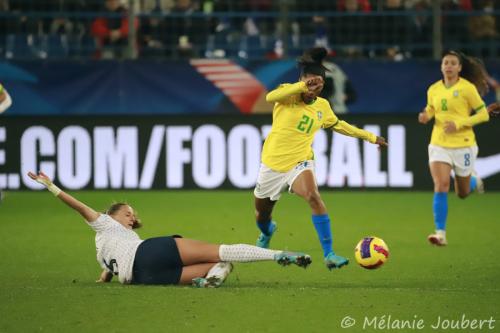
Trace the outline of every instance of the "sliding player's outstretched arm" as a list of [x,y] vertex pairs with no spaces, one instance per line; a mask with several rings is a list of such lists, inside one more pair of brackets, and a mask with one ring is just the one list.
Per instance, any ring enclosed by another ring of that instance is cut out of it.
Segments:
[[51,192],[62,201],[70,207],[80,213],[86,221],[91,222],[95,221],[99,217],[99,213],[94,210],[62,190],[52,183],[51,179],[41,171],[38,175],[32,172],[29,172],[28,175],[30,178],[43,185]]

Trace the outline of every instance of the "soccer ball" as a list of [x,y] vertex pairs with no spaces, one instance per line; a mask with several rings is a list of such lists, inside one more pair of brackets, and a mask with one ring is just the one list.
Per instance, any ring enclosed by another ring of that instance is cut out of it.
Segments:
[[386,262],[389,256],[389,250],[385,242],[380,238],[372,236],[363,238],[356,246],[355,249],[355,258],[359,265],[364,268],[369,269],[375,269],[379,267]]

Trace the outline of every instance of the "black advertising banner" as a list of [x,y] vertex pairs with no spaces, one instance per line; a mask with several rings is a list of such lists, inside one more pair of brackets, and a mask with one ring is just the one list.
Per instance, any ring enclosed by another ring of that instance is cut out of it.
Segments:
[[[246,189],[254,187],[260,163],[261,145],[270,129],[271,115],[263,116],[205,116],[173,117],[169,116],[59,117],[0,117],[0,188],[8,190],[37,189],[41,187],[26,176],[27,171],[42,170],[64,188],[73,190],[86,189]],[[418,124],[415,115],[381,115],[359,116],[343,116],[347,122],[388,138],[389,148],[380,152],[375,145],[328,131],[318,132],[314,142],[317,181],[321,188],[432,190],[432,184],[428,169],[427,147],[432,127]],[[500,190],[500,159],[499,120],[494,119],[475,128],[480,152],[474,168],[485,181],[487,190]]]

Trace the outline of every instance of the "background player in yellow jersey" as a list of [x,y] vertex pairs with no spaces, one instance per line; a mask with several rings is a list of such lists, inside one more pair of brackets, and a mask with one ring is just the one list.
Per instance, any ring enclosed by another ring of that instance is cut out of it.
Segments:
[[387,146],[384,138],[378,137],[374,134],[350,125],[343,121],[339,120],[332,110],[327,100],[317,96],[322,92],[325,75],[325,68],[319,63],[313,61],[309,54],[298,60],[301,70],[300,81],[292,84],[283,84],[266,95],[267,102],[274,103],[272,128],[263,146],[262,161],[255,190],[254,189],[257,226],[262,231],[257,241],[257,246],[267,248],[276,229],[276,223],[272,221],[272,209],[282,193],[287,187],[290,192],[298,195],[307,201],[312,211],[312,220],[318,235],[324,254],[326,266],[330,269],[339,268],[349,263],[346,258],[336,255],[332,248],[332,236],[330,226],[330,219],[325,205],[319,193],[314,174],[314,154],[311,146],[316,132],[322,128],[330,129],[343,134],[363,139],[380,146]]
[[447,244],[445,229],[448,209],[447,196],[450,186],[451,170],[455,172],[455,191],[458,197],[465,198],[474,190],[483,191],[482,181],[473,174],[475,161],[478,151],[474,133],[472,127],[476,125],[489,120],[489,111],[494,112],[496,108],[492,105],[487,109],[481,97],[487,90],[486,71],[480,61],[455,51],[449,51],[442,57],[441,68],[443,78],[430,86],[427,93],[427,106],[418,116],[419,123],[426,124],[433,118],[435,119],[430,143],[428,148],[430,170],[434,185],[433,211],[436,231],[427,238],[433,244],[442,246]]

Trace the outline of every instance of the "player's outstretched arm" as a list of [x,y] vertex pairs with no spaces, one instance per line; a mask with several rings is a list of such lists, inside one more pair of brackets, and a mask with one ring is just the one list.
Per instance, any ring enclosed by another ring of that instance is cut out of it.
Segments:
[[94,210],[78,200],[72,196],[63,191],[53,184],[50,178],[41,171],[38,175],[32,172],[29,172],[28,175],[30,178],[43,185],[51,192],[62,201],[82,215],[86,221],[91,222],[95,221],[99,217],[99,213]]
[[359,138],[371,142],[369,143],[378,144],[379,148],[383,148],[389,146],[385,138],[376,135],[372,133],[362,129],[356,127],[344,121],[340,120],[330,128],[341,134],[348,136]]
[[309,89],[306,82],[300,81],[293,84],[284,84],[273,90],[266,95],[266,101],[272,103],[279,102],[283,102],[292,96],[300,94],[308,91]]

